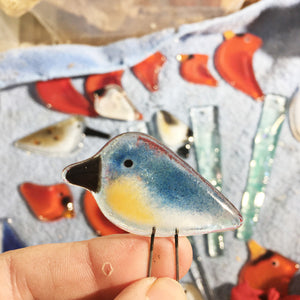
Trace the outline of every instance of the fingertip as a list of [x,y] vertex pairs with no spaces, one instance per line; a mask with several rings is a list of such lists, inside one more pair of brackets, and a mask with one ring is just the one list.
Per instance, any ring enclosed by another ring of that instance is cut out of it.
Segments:
[[158,300],[163,299],[182,300],[186,299],[186,296],[183,288],[180,284],[180,283],[170,278],[166,277],[164,278],[159,278],[155,280],[148,291],[146,296],[147,296],[149,300]]
[[182,300],[186,299],[184,290],[180,284],[176,281],[168,277],[162,278],[149,277],[140,280],[132,284],[123,290],[114,300],[127,300],[136,299],[159,300],[163,299],[168,300],[168,299],[177,300]]

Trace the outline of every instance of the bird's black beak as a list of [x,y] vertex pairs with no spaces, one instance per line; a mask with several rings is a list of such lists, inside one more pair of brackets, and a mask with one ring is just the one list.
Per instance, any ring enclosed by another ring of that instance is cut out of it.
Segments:
[[75,185],[80,186],[88,190],[96,193],[100,191],[101,187],[101,156],[97,155],[86,160],[78,163],[73,164],[67,167],[63,171],[63,178],[71,184]]

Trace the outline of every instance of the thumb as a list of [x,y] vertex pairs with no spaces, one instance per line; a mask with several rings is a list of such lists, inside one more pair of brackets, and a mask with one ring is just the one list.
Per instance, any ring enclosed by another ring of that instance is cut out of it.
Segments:
[[159,300],[163,299],[168,300],[168,299],[177,300],[186,300],[185,292],[181,285],[176,281],[170,278],[161,278],[149,277],[140,280],[132,284],[123,290],[114,300],[130,300],[134,299],[141,300]]

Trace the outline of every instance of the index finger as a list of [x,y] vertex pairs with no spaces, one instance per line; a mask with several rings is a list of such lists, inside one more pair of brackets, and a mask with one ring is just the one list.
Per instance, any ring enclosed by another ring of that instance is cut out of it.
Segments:
[[[133,282],[146,276],[149,256],[149,238],[128,234],[107,236],[79,242],[60,244],[53,244],[30,247],[9,252],[0,255],[0,280],[6,288],[0,290],[0,299],[43,299],[113,299],[120,291]],[[154,246],[152,276],[159,277],[175,277],[175,259],[173,238],[156,238]],[[180,278],[188,271],[192,258],[191,246],[186,238],[179,238],[179,252]]]

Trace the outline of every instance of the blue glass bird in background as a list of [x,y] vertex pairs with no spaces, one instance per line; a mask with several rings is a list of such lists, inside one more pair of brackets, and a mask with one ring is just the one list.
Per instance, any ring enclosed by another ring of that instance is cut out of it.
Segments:
[[20,239],[14,230],[11,226],[9,220],[11,219],[0,219],[0,253],[25,247],[25,244]]
[[238,210],[217,190],[205,179],[169,149],[154,138],[142,133],[131,132],[119,135],[111,140],[94,156],[86,160],[66,167],[62,175],[68,182],[85,188],[91,191],[104,215],[114,224],[131,233],[147,236],[163,236],[194,235],[212,232],[237,229],[242,223],[242,218]]

